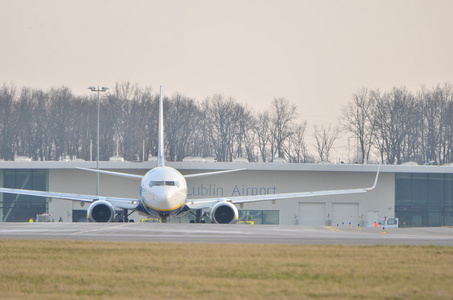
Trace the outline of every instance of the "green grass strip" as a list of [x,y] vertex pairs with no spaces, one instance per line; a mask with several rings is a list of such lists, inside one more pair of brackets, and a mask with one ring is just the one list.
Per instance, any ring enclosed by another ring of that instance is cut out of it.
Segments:
[[453,247],[423,246],[368,246],[302,245],[212,244],[102,242],[59,240],[0,240],[0,299],[245,299],[453,299]]

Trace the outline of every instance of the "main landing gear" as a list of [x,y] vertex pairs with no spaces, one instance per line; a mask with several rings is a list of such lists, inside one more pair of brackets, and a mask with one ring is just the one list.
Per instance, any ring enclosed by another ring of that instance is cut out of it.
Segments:
[[120,212],[119,214],[118,212],[117,217],[118,222],[126,222],[124,223],[130,222],[134,222],[134,220],[133,219],[129,219],[129,216],[135,211],[128,212],[128,209],[123,209],[122,212],[122,216]]
[[190,220],[190,223],[206,223],[205,219],[203,218],[207,217],[209,220],[209,216],[206,212],[203,214],[201,209],[197,210],[196,210],[194,214],[191,210],[190,213],[191,213],[195,216],[195,220]]

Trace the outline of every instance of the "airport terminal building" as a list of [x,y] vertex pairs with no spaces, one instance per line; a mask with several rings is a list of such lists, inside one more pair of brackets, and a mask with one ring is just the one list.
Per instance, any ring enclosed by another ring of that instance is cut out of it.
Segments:
[[[453,166],[383,165],[381,169],[377,186],[372,192],[356,194],[309,197],[242,204],[237,207],[240,213],[239,221],[245,220],[257,224],[309,225],[339,225],[366,226],[380,219],[396,217],[400,219],[400,227],[441,226],[453,226]],[[233,162],[229,163],[211,162],[200,159],[195,161],[175,162],[168,162],[167,165],[176,168],[183,174],[189,174],[230,169],[247,169],[243,171],[188,179],[188,198],[226,198],[235,196],[372,187],[376,174],[378,165],[262,163]],[[19,188],[92,195],[96,195],[96,174],[75,168],[95,168],[95,162],[77,161],[48,162],[36,161],[1,161],[0,166],[0,186],[11,188]],[[83,202],[6,194],[0,194],[0,222],[24,222],[43,213],[51,214],[54,221],[75,222],[87,221],[86,214],[89,204]],[[139,198],[139,180],[101,174],[99,195],[105,196]],[[132,162],[110,161],[100,163],[100,169],[143,175],[157,164],[153,162]],[[195,217],[188,213],[184,218],[172,218],[169,222],[188,222]],[[144,218],[135,213],[129,216],[137,222]]]

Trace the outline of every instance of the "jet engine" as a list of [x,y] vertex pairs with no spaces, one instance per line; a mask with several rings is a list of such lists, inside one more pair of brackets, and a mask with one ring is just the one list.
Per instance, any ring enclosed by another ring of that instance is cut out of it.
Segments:
[[87,213],[88,217],[91,221],[98,222],[111,222],[115,215],[115,211],[113,206],[107,201],[103,200],[99,200],[94,202],[90,205],[90,206]]
[[228,224],[233,224],[237,222],[239,214],[237,208],[232,203],[228,202],[219,202],[212,207],[210,215],[211,220],[213,223]]

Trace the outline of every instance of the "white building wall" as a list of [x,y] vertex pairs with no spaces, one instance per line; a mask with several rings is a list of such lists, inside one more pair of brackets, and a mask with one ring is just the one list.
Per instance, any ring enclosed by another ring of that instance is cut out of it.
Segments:
[[[96,174],[92,172],[74,169],[51,169],[49,172],[49,191],[70,193],[92,195],[96,195]],[[99,194],[103,196],[139,198],[139,188],[140,180],[102,174],[100,174],[99,185]],[[90,204],[77,201],[73,201],[53,199],[49,205],[49,213],[53,215],[57,221],[61,216],[64,222],[72,222],[72,210],[87,210]],[[140,170],[122,170],[117,171],[128,173],[145,174]],[[133,218],[139,219],[138,214],[134,214]]]
[[295,225],[325,225],[327,216],[327,203],[308,203],[300,202],[299,204],[297,218],[295,221]]

